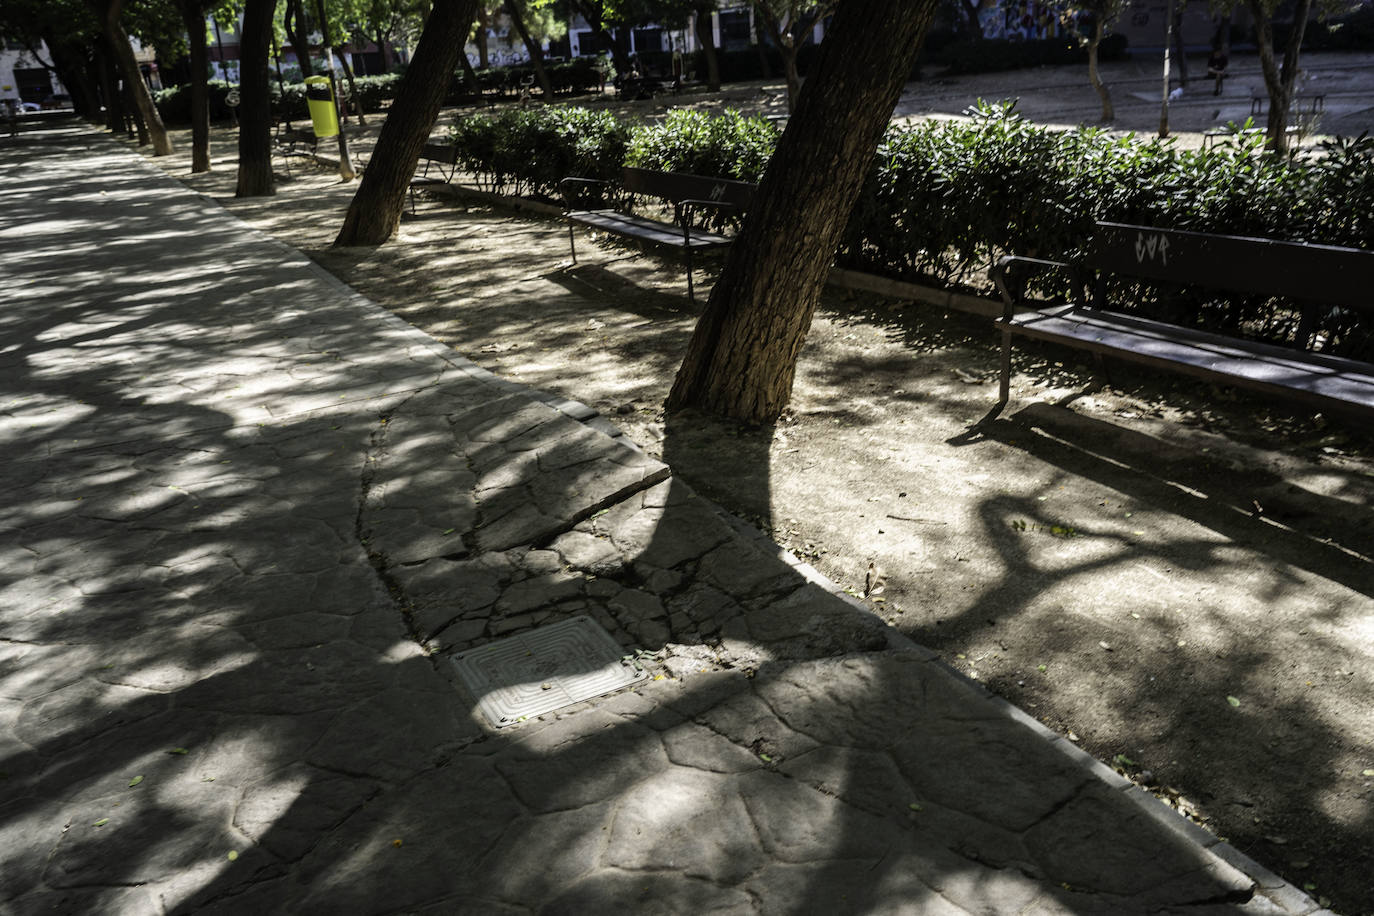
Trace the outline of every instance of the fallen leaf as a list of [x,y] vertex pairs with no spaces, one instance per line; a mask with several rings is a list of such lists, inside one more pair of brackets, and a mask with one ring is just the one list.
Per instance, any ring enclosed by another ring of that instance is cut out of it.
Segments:
[[104,825],[108,823],[109,818],[102,818],[93,823],[93,826],[99,827]]
[[1108,651],[1113,651],[1110,645],[1104,641],[1100,641],[1099,645],[1103,650]]
[[403,844],[402,838],[395,838],[392,842],[393,847],[400,848]]
[[229,861],[236,861],[238,857],[238,852],[234,850],[228,851],[227,857]]
[[1037,666],[1037,670],[1043,673],[1047,671],[1047,665],[1042,664]]
[[772,757],[766,754],[760,753],[759,758],[765,762],[772,762]]
[[1232,707],[1238,707],[1241,705],[1241,701],[1237,697],[1227,695],[1226,700]]
[[911,803],[907,806],[910,810],[919,812],[923,810],[922,806],[916,803]]
[[129,783],[129,787],[136,787],[142,782],[144,777],[140,775],[133,778]]
[[1374,769],[1364,769],[1361,775],[1367,777],[1374,777]]
[[177,755],[185,755],[189,753],[188,749],[181,747],[177,747],[167,751],[168,754]]

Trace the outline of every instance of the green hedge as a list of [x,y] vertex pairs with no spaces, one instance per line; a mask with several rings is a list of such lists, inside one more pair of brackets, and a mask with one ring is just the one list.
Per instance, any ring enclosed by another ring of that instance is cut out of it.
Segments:
[[[1004,253],[1073,258],[1098,219],[1208,232],[1316,242],[1374,250],[1374,138],[1341,139],[1324,144],[1307,157],[1289,160],[1263,154],[1259,137],[1240,139],[1205,150],[1180,150],[1172,140],[1114,136],[1097,129],[1064,131],[1031,124],[1006,105],[980,105],[963,120],[929,120],[887,134],[836,256],[841,265],[909,280],[985,287],[988,268]],[[613,178],[621,164],[758,181],[779,136],[770,122],[729,113],[713,116],[679,109],[658,123],[627,128],[610,115],[572,108],[540,107],[498,115],[460,118],[452,131],[466,169],[502,189],[551,197],[561,176]],[[1282,342],[1292,335],[1294,316],[1263,298],[1220,304],[1184,291],[1132,287],[1127,297],[1146,312],[1201,326],[1237,331]],[[1356,314],[1332,310],[1322,326],[1330,351],[1374,360],[1374,327]],[[1063,278],[1052,278],[1044,293],[1063,292]]]
[[459,151],[459,167],[479,177],[480,182],[495,191],[553,199],[560,179],[571,176],[604,179],[614,178],[624,162],[631,130],[609,113],[573,107],[540,107],[507,109],[498,114],[480,114],[457,118],[450,134]]

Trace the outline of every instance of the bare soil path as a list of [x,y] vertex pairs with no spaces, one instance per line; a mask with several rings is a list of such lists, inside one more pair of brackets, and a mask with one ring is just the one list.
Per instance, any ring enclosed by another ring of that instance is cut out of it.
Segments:
[[[579,264],[569,266],[566,231],[558,221],[450,199],[424,198],[393,241],[373,249],[329,248],[353,190],[325,168],[297,168],[272,199],[235,201],[233,136],[215,131],[215,172],[191,178],[184,134],[166,168],[250,223],[300,249],[354,287],[495,373],[582,401],[600,410],[689,482],[870,601],[875,612],[964,671],[1159,793],[1254,858],[1348,914],[1374,913],[1374,444],[1368,431],[1185,381],[1122,371],[1109,389],[1094,391],[1087,366],[1071,353],[1025,349],[1018,354],[1012,403],[999,421],[974,430],[995,399],[996,343],[987,322],[925,305],[833,291],[809,334],[790,413],[773,429],[747,429],[692,415],[665,421],[660,408],[695,318],[677,265],[618,247],[579,245]],[[1082,100],[1067,88],[1083,75],[1074,70],[998,75],[1043,87],[1021,104],[1049,120],[1094,102],[1084,79]],[[979,76],[962,87],[913,84],[903,102],[906,115],[961,108],[995,81]],[[778,103],[777,87],[755,85],[681,103],[758,109]],[[650,116],[655,102],[625,106]]]

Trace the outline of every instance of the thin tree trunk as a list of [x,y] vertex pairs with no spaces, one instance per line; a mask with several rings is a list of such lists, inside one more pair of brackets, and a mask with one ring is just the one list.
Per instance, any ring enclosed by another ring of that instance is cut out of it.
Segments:
[[1294,11],[1294,21],[1281,65],[1274,59],[1272,19],[1265,15],[1259,0],[1248,0],[1247,4],[1256,23],[1259,55],[1269,101],[1266,137],[1266,145],[1274,153],[1283,155],[1288,153],[1287,124],[1298,71],[1299,52],[1311,6],[1311,0],[1299,0]]
[[432,130],[477,11],[477,0],[436,0],[396,98],[381,129],[375,150],[334,244],[338,246],[383,244],[398,228],[408,186],[419,160],[419,155]]
[[271,135],[272,121],[269,79],[269,46],[273,35],[272,21],[277,0],[245,0],[242,19],[240,57],[240,98],[239,157],[236,197],[262,196],[274,194],[274,179],[271,162]]
[[695,26],[697,38],[703,49],[707,71],[707,84],[709,91],[715,92],[721,89],[721,79],[718,55],[714,39],[713,6],[709,5],[697,8]]
[[506,0],[505,7],[514,27],[521,38],[530,56],[531,61],[546,102],[553,99],[553,87],[544,65],[543,52],[539,43],[533,40],[526,27],[519,0]]
[[478,49],[479,60],[478,65],[480,69],[488,69],[490,65],[488,38],[488,23],[485,6],[485,0],[478,5],[477,22],[474,39]]
[[790,399],[796,365],[833,256],[863,182],[873,166],[873,153],[887,126],[932,17],[937,0],[846,0],[838,9],[792,119],[768,167],[755,200],[692,337],[667,403],[670,412],[693,407],[750,422],[772,422]]
[[283,15],[283,28],[292,44],[293,50],[302,72],[302,80],[314,75],[310,60],[308,40],[308,26],[301,0],[288,0]]
[[108,42],[97,42],[96,55],[96,63],[99,75],[102,100],[105,108],[105,126],[111,133],[116,133],[122,129],[124,124],[124,102],[118,88],[118,76]]
[[341,121],[336,137],[339,156],[339,171],[342,181],[352,181],[356,176],[356,172],[352,164],[346,137],[346,116],[340,106],[334,70],[330,34],[322,0],[315,0],[316,11],[318,16],[326,67],[326,75],[329,81],[330,91],[336,110],[336,116]]
[[209,134],[208,51],[204,21],[204,9],[199,0],[182,0],[179,6],[188,35],[191,79],[192,157],[192,173],[210,172]]
[[174,151],[165,128],[140,71],[128,36],[119,20],[121,0],[106,1],[97,5],[107,38],[134,104],[150,137],[155,156],[169,155]]
[[1088,68],[1090,82],[1100,98],[1102,105],[1102,115],[1101,119],[1104,123],[1114,121],[1114,110],[1109,89],[1101,78],[1098,66],[1098,53],[1105,26],[1103,18],[1100,14],[1095,19],[1093,35],[1088,44]]
[[348,59],[348,55],[336,46],[333,51],[338,57],[339,62],[344,70],[344,74],[350,90],[350,100],[357,115],[359,126],[366,126],[365,113],[361,95],[358,93],[354,71]]

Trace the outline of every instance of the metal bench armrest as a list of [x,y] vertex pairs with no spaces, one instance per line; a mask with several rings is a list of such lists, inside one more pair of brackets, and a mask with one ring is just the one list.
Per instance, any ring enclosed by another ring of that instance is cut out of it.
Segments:
[[[1026,283],[1034,274],[1050,269],[1059,268],[1072,269],[1072,265],[1062,262],[1045,259],[1011,255],[1000,258],[990,271],[990,277],[1001,295],[1004,303],[1003,321],[1010,319],[1016,307],[1022,300]],[[1012,268],[1024,265],[1027,269],[1014,279],[1009,275]]]

